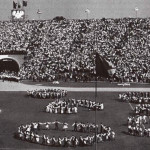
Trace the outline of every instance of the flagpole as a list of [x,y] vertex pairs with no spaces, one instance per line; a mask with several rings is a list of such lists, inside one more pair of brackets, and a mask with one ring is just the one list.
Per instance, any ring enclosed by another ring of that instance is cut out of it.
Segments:
[[18,9],[19,0],[17,0],[17,4],[16,9]]
[[24,10],[23,0],[22,1],[22,9]]
[[[97,79],[96,66],[97,68],[96,63],[96,50],[95,53],[95,105],[97,101]],[[96,105],[95,107],[95,150],[97,150],[97,125],[96,127],[97,123],[97,114]]]

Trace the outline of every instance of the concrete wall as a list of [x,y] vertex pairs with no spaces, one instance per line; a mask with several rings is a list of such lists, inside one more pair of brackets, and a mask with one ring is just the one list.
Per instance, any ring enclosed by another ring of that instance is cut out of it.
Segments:
[[0,60],[7,58],[12,59],[18,63],[19,67],[19,69],[24,62],[24,55],[0,55]]

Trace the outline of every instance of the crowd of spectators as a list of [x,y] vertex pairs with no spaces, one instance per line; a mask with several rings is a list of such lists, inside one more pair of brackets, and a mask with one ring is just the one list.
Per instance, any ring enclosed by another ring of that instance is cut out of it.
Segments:
[[0,52],[11,51],[21,51],[25,49],[27,53],[25,61],[20,70],[19,74],[22,79],[30,79],[36,81],[50,81],[61,80],[66,81],[71,80],[76,81],[85,81],[83,82],[94,80],[95,68],[95,50],[102,56],[116,66],[116,73],[108,80],[122,82],[150,82],[149,64],[150,64],[149,60],[150,52],[149,54],[150,44],[150,18],[136,18],[108,19],[102,18],[104,19],[94,19],[86,20],[72,19],[70,20],[66,19],[58,20],[54,19],[52,20],[16,22],[5,21],[0,23]]

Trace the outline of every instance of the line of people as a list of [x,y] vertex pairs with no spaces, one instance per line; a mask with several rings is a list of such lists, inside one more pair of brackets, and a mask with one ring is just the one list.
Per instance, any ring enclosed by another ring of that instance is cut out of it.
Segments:
[[136,105],[134,110],[136,114],[144,114],[148,116],[150,115],[150,104],[140,104]]
[[56,130],[60,130],[60,125],[64,124],[63,125],[62,130],[66,130],[66,125],[68,129],[68,123],[62,123],[56,120],[57,121],[52,122],[40,123],[42,122],[27,124],[29,125],[22,125],[18,127],[18,130],[16,134],[15,135],[16,138],[27,141],[44,145],[53,146],[60,146],[67,147],[72,146],[70,147],[83,146],[87,146],[91,145],[91,146],[96,142],[98,143],[106,141],[110,141],[115,139],[115,132],[110,130],[107,130],[107,133],[104,127],[101,128],[103,132],[85,136],[81,136],[81,135],[78,137],[73,135],[70,137],[58,137],[52,136],[54,137],[50,137],[47,135],[39,135],[38,132],[40,130],[49,130],[51,125],[54,125],[54,129]]
[[1,72],[0,75],[0,81],[1,79],[4,83],[4,81],[9,81],[20,82],[21,80],[19,76],[16,75],[18,74],[14,72],[10,72],[4,71],[6,72]]
[[118,95],[119,99],[119,100],[124,101],[128,101],[134,103],[142,103],[140,104],[146,103],[150,103],[150,92],[125,92],[127,93],[123,93]]
[[128,132],[130,135],[137,136],[141,136],[141,137],[145,136],[150,137],[150,128],[145,128],[144,124],[138,124],[134,125],[128,125]]
[[80,99],[78,100],[74,100],[77,105],[78,106],[88,108],[90,110],[95,110],[93,111],[98,110],[96,111],[104,110],[104,104],[99,102],[97,102],[90,100],[84,99]]
[[143,116],[141,115],[137,115],[135,116],[129,116],[127,122],[128,125],[132,125],[141,124],[145,124],[149,122],[149,120],[148,116],[144,115]]
[[73,130],[73,131],[78,132],[84,132],[91,133],[89,132],[96,133],[107,133],[108,135],[108,133],[113,135],[114,133],[110,127],[105,125],[101,123],[100,126],[94,123],[88,123],[90,122],[85,123],[81,122],[74,122],[72,125],[74,129]]
[[28,90],[27,93],[27,94],[29,97],[43,99],[48,99],[52,98],[53,99],[57,98],[58,99],[66,96],[67,94],[67,90],[55,89],[41,89],[39,90],[30,90],[32,91]]

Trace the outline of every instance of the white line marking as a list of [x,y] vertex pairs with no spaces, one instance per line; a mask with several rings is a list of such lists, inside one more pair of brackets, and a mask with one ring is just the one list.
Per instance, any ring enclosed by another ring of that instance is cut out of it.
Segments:
[[128,103],[130,106],[133,111],[134,109],[130,102],[128,100]]
[[[29,85],[21,83],[17,83],[13,82],[12,83],[8,82],[0,82],[0,91],[25,91],[30,90],[51,88],[58,89],[63,89],[68,91],[81,92],[93,92],[95,91],[95,87],[84,87],[86,88],[82,87],[64,87],[48,86],[43,86],[33,85]],[[136,88],[132,87],[98,87],[97,90],[97,92],[124,92],[128,91],[132,92],[130,91],[139,92],[148,92],[150,91],[150,87],[140,88],[134,87]]]

